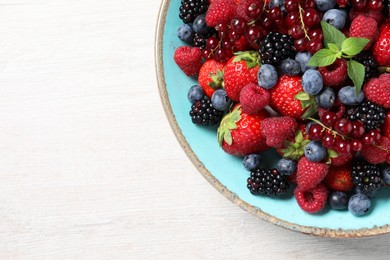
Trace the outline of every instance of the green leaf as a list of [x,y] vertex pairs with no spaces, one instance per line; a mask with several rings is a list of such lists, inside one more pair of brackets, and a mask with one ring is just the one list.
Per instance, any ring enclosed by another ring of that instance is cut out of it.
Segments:
[[346,38],[346,36],[340,31],[331,25],[323,21],[322,20],[321,24],[324,36],[325,47],[326,45],[327,47],[329,43],[332,43],[336,45],[337,45],[340,49],[343,42]]
[[293,97],[296,99],[302,101],[306,101],[310,100],[310,96],[309,94],[302,91],[300,92]]
[[328,49],[334,53],[339,53],[340,49],[339,48],[336,44],[332,43],[328,43],[327,48],[328,46]]
[[301,143],[303,140],[303,135],[301,131],[299,129],[296,133],[295,139],[296,143]]
[[327,49],[321,49],[312,56],[308,64],[308,66],[324,67],[325,66],[331,65],[337,58],[337,54],[333,53],[331,50]]
[[227,131],[224,136],[224,141],[229,145],[231,145],[233,141],[232,138],[231,132],[229,131]]
[[341,48],[341,51],[345,54],[351,56],[352,56],[356,55],[362,51],[369,42],[371,40],[364,38],[354,37],[350,37],[343,41]]
[[315,114],[318,110],[318,106],[316,102],[313,102],[311,106],[308,107],[304,113],[301,118],[304,119],[308,119],[306,118],[310,117]]
[[358,95],[360,93],[363,83],[365,75],[365,66],[360,63],[354,60],[349,60],[347,63],[348,71],[348,75],[353,82],[356,89],[356,95]]
[[330,158],[337,158],[338,157],[338,153],[335,151],[331,149],[328,149],[328,154]]

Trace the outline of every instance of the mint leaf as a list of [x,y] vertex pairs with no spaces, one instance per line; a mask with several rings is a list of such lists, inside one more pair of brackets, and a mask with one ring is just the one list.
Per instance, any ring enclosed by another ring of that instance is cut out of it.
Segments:
[[333,53],[331,50],[327,49],[321,49],[312,56],[308,64],[308,66],[311,66],[322,67],[330,65],[336,60],[337,56],[337,54]]
[[342,52],[347,55],[352,56],[356,55],[362,51],[369,42],[371,40],[364,38],[354,37],[350,37],[343,41],[341,48]]
[[321,24],[324,36],[324,41],[326,46],[328,46],[329,43],[332,43],[336,45],[340,48],[341,48],[342,43],[346,38],[344,34],[340,31],[331,25],[323,21],[322,20]]
[[355,87],[356,87],[356,94],[357,96],[360,92],[363,84],[365,73],[365,66],[360,63],[354,60],[349,60],[347,63],[348,71],[348,75],[353,82]]
[[328,49],[334,53],[339,53],[340,49],[339,48],[336,44],[332,43],[328,43]]

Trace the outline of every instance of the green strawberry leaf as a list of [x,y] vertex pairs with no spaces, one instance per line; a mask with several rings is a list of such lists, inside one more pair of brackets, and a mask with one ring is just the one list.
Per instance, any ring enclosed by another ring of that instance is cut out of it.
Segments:
[[333,43],[328,43],[327,48],[328,46],[328,49],[334,53],[339,53],[340,51],[339,47],[335,44]]
[[371,40],[364,38],[354,37],[350,37],[343,41],[341,48],[341,51],[345,54],[351,56],[352,56],[356,55],[362,51],[369,42]]
[[300,92],[293,97],[296,99],[302,101],[306,101],[310,100],[310,96],[309,94],[302,91]]
[[233,62],[245,61],[246,64],[249,69],[256,67],[261,65],[260,59],[260,55],[258,52],[254,51],[247,51],[243,52],[238,52],[233,54],[236,56],[233,60]]
[[332,43],[336,45],[340,48],[341,48],[343,42],[346,38],[346,36],[340,31],[331,25],[323,21],[322,20],[321,25],[324,36],[324,40],[325,46],[328,46],[329,43]]
[[338,56],[338,54],[331,51],[332,50],[326,49],[321,49],[312,56],[308,64],[308,66],[323,67],[331,65],[337,58]]
[[304,113],[301,118],[304,119],[308,119],[306,118],[310,117],[316,113],[317,113],[318,109],[318,106],[316,102],[315,103],[315,99],[313,96],[311,105],[307,107],[306,111]]
[[356,87],[356,94],[357,96],[360,92],[363,85],[363,83],[365,75],[365,66],[360,63],[354,60],[349,60],[347,63],[348,71],[348,75],[353,82],[355,87]]
[[338,157],[338,153],[335,151],[331,149],[328,149],[328,156],[331,158],[337,158]]
[[222,146],[223,141],[225,141],[228,145],[232,145],[233,141],[232,135],[231,134],[231,130],[237,129],[237,124],[241,119],[241,106],[237,106],[237,107],[233,109],[233,111],[229,113],[224,116],[217,131],[217,136],[219,145]]
[[208,85],[214,89],[219,89],[223,87],[224,74],[221,70],[217,70],[215,74],[214,73],[210,73],[210,77],[212,81],[211,82],[210,81]]

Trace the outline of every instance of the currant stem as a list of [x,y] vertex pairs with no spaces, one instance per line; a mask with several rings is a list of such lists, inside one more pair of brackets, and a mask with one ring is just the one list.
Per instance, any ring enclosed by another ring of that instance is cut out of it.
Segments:
[[378,70],[380,73],[390,73],[390,67],[379,67]]
[[306,38],[310,41],[311,41],[310,37],[308,36],[308,32],[305,26],[305,24],[303,20],[303,11],[304,11],[301,5],[300,1],[298,1],[298,5],[299,9],[300,19],[303,31],[304,31],[305,37]]
[[350,137],[339,134],[338,132],[333,130],[333,129],[326,126],[321,122],[319,120],[309,117],[310,118],[306,118],[308,119],[315,122],[316,123],[320,125],[324,128],[332,132],[334,137],[337,135],[339,135],[343,140],[348,139],[353,139],[351,138]]

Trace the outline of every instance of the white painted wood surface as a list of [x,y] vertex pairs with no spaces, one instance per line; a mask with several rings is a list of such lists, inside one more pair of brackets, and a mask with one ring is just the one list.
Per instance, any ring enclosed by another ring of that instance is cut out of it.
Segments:
[[297,259],[316,259],[352,256],[385,258],[390,252],[390,235],[356,240],[337,240],[312,237],[285,230],[262,221],[238,208],[223,197],[201,177],[180,148],[168,124],[160,102],[155,79],[153,54],[154,28],[160,1],[151,0],[0,0],[0,232],[0,259],[268,259],[272,258]]

